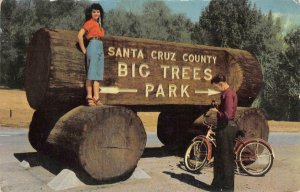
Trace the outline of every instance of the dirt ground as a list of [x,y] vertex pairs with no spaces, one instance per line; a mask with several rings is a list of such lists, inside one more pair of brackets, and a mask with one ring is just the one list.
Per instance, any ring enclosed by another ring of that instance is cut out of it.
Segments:
[[28,104],[25,91],[20,90],[16,90],[0,89],[0,125],[4,126],[13,127],[20,127],[24,128],[28,127],[32,117],[34,111]]
[[[27,101],[26,94],[24,90],[0,89],[0,125],[10,127],[17,127],[28,128],[34,111],[29,105]],[[275,132],[300,132],[300,122],[294,122],[276,121],[270,120],[272,121],[268,121],[270,127],[270,131]],[[138,113],[139,118],[140,117],[144,124],[146,131],[155,132],[156,130],[157,119],[159,114],[158,112],[144,112],[142,113]]]

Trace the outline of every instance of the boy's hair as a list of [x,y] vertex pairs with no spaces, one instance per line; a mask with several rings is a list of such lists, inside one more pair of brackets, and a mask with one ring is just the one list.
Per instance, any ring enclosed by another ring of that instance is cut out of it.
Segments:
[[214,76],[211,81],[211,85],[212,84],[216,83],[215,84],[222,82],[226,82],[226,77],[222,74],[218,74]]
[[92,18],[92,14],[91,13],[93,9],[96,10],[100,10],[101,14],[100,16],[101,22],[102,27],[103,25],[104,15],[104,11],[102,7],[99,3],[93,3],[92,5],[85,10],[85,14],[86,20],[87,21]]

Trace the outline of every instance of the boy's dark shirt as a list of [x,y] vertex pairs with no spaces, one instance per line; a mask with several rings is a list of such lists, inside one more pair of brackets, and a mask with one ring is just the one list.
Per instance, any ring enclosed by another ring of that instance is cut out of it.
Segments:
[[217,116],[218,120],[232,120],[234,119],[237,108],[237,105],[238,101],[237,96],[234,90],[233,90],[229,87],[223,92],[222,93],[220,97],[221,101],[221,102],[218,108],[219,112],[218,111]]

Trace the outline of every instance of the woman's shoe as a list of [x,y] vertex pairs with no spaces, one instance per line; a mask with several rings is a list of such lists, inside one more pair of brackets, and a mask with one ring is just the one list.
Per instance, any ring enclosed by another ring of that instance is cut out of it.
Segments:
[[97,99],[93,98],[94,102],[97,106],[102,106],[103,104],[100,100],[100,98]]
[[90,97],[86,97],[86,100],[87,106],[96,106],[95,100],[94,99]]

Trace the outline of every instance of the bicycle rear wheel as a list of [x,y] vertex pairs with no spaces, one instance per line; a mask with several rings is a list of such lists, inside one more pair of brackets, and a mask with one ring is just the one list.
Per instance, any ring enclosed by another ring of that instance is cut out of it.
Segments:
[[200,138],[195,141],[187,148],[184,159],[184,164],[188,171],[195,172],[200,170],[207,162],[208,150],[208,146],[204,138]]
[[245,171],[248,175],[255,176],[260,176],[266,174],[271,168],[273,164],[273,157],[272,150],[269,146],[264,143],[260,141],[251,141],[248,143],[244,144],[244,146],[239,150],[238,155],[238,160],[239,164],[243,171]]

